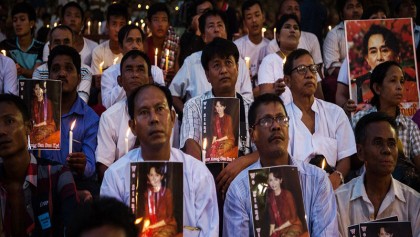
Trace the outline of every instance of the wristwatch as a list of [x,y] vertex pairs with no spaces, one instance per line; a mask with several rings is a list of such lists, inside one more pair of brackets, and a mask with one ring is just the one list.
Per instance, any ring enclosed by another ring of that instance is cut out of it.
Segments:
[[341,183],[339,184],[344,184],[344,178],[341,172],[337,170],[335,170],[334,173],[337,173],[339,176],[341,180]]

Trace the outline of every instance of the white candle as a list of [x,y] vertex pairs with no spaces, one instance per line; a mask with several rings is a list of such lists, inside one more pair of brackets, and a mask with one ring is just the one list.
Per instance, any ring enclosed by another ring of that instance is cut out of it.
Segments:
[[155,66],[157,66],[157,58],[158,52],[158,48],[155,49],[155,54],[154,58]]
[[45,26],[48,28],[50,28],[50,25],[48,24]]
[[250,57],[245,57],[246,66],[249,71],[250,69]]
[[69,133],[69,154],[73,153],[72,152],[73,142],[73,133],[72,131],[75,125],[76,121],[75,119],[71,125],[71,127]]
[[323,171],[324,169],[326,164],[325,157],[322,162],[322,167],[321,167]]
[[137,28],[139,25],[139,23],[137,22],[135,24]]
[[202,160],[205,164],[206,156],[207,140],[207,138],[204,138],[203,141],[202,156]]
[[98,25],[98,35],[102,34],[101,33],[101,23],[99,20]]
[[126,132],[125,143],[125,153],[128,153],[129,149],[128,137],[130,132],[130,128],[128,128]]
[[90,33],[91,21],[88,21],[88,25],[87,34],[90,35]]
[[114,66],[118,61],[119,57],[115,57],[117,58],[114,58],[113,62]]
[[166,49],[166,54],[165,67],[165,71],[168,71],[168,69],[169,63],[168,65],[169,61],[169,49]]
[[276,28],[275,27],[273,32],[274,34],[274,39],[276,39]]
[[55,22],[54,25],[54,27],[57,27],[57,22]]
[[329,32],[330,30],[331,32],[331,28],[332,28],[330,24],[328,27]]
[[1,50],[1,52],[5,57],[6,55],[6,50]]
[[264,39],[264,35],[266,31],[266,28],[264,26],[262,29],[262,36]]
[[130,19],[128,22],[128,25],[131,25],[132,23],[132,21]]
[[140,9],[141,8],[141,4],[138,4],[138,8]]

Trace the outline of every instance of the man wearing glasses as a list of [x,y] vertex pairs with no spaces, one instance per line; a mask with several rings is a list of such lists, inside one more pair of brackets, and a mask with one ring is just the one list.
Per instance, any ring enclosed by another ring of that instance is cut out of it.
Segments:
[[224,206],[223,233],[223,237],[244,236],[254,236],[252,217],[253,216],[251,204],[248,170],[266,167],[284,165],[292,165],[297,166],[302,192],[306,219],[310,236],[339,236],[336,216],[337,212],[336,204],[332,187],[325,172],[315,166],[302,162],[297,161],[294,157],[289,156],[288,150],[289,138],[289,119],[283,103],[279,97],[273,94],[263,94],[255,99],[249,110],[248,117],[249,124],[252,124],[249,130],[252,141],[257,147],[259,154],[259,159],[240,173],[233,181],[230,186],[226,195]]
[[309,52],[303,49],[297,49],[290,54],[284,66],[284,76],[286,85],[290,88],[293,98],[293,102],[285,106],[290,118],[289,131],[290,142],[288,150],[290,155],[301,161],[322,165],[330,175],[329,178],[334,189],[338,188],[344,182],[344,178],[350,170],[350,156],[356,153],[356,148],[354,135],[352,131],[351,125],[343,109],[336,105],[313,97],[317,87],[316,76],[318,65],[314,64],[313,58]]

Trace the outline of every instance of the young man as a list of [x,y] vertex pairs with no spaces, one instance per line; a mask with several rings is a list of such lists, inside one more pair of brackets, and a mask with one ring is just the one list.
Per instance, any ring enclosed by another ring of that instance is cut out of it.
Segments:
[[131,132],[127,136],[129,117],[127,105],[127,98],[132,94],[134,90],[143,85],[153,83],[153,79],[151,73],[151,64],[149,59],[146,54],[138,50],[131,50],[126,53],[122,59],[120,69],[121,75],[118,75],[118,85],[115,86],[122,88],[123,92],[126,96],[120,101],[116,103],[104,112],[101,117],[99,125],[98,138],[98,145],[96,149],[96,159],[99,179],[102,180],[105,170],[113,163],[125,154],[125,139],[128,138],[130,148],[134,146],[136,138]]
[[290,89],[293,98],[292,102],[285,106],[290,119],[289,128],[289,154],[298,160],[309,163],[321,159],[325,160],[334,170],[329,177],[334,190],[344,182],[344,178],[350,170],[350,156],[356,153],[356,147],[351,125],[344,111],[337,105],[315,98],[314,95],[317,89],[316,76],[319,68],[308,51],[304,49],[297,49],[288,55],[286,63],[284,65],[284,79],[286,84]]
[[[115,3],[108,6],[106,17],[106,26],[108,31],[109,39],[98,46],[93,50],[92,55],[92,61],[91,66],[93,75],[97,75],[102,73],[102,71],[116,63],[120,63],[123,56],[120,48],[118,42],[118,33],[121,28],[122,27],[127,24],[128,15],[127,8],[123,4],[119,3]],[[99,65],[103,62],[102,66]]]
[[322,170],[312,165],[302,162],[297,161],[289,155],[287,149],[289,141],[288,136],[288,121],[287,113],[281,100],[278,96],[271,94],[264,94],[256,98],[249,111],[248,118],[250,124],[252,125],[249,131],[252,139],[258,150],[260,159],[240,173],[232,182],[227,192],[224,207],[223,237],[244,236],[254,236],[252,217],[253,216],[251,204],[248,170],[281,165],[295,165],[298,169],[300,182],[302,189],[306,220],[310,236],[338,236],[338,229],[336,217],[337,214],[333,191],[327,176]]
[[[126,94],[122,87],[118,85],[117,79],[119,76],[121,71],[120,68],[120,64],[114,64],[104,71],[101,77],[101,89],[102,103],[106,109],[120,101],[126,99]],[[139,50],[143,52],[143,45],[144,34],[138,26],[132,25],[124,25],[120,30],[118,34],[118,40],[119,46],[123,55],[125,55],[128,51],[133,50]],[[151,67],[151,71],[148,72],[155,82],[164,85],[164,79],[162,70],[153,64]]]
[[[81,78],[81,61],[79,53],[73,48],[65,45],[61,45],[55,47],[51,52],[48,62],[49,78],[62,81],[61,123],[61,149],[58,151],[49,151],[45,150],[40,153],[42,157],[59,163],[68,165],[73,172],[78,190],[87,190],[93,195],[98,194],[97,185],[95,179],[95,168],[96,162],[94,153],[97,145],[97,135],[99,118],[96,114],[77,94],[77,86],[80,82]],[[71,153],[69,151],[69,133],[71,125],[76,120],[73,130],[73,149]]]
[[248,30],[248,34],[234,41],[238,48],[240,55],[244,60],[245,56],[250,58],[250,73],[251,77],[257,76],[259,66],[262,60],[266,54],[266,48],[270,41],[266,38],[262,37],[262,28],[265,21],[264,11],[263,10],[260,1],[256,0],[246,0],[242,5],[242,12],[243,22],[245,26]]
[[397,125],[394,119],[383,113],[377,112],[373,112],[361,118],[356,126],[355,132],[357,147],[357,156],[364,163],[366,171],[360,176],[352,180],[338,189],[335,194],[338,207],[338,223],[341,236],[346,237],[348,232],[347,227],[351,225],[367,222],[392,216],[397,216],[399,221],[407,221],[411,222],[413,236],[420,236],[420,194],[414,190],[394,179],[391,174],[396,166],[398,157],[398,150],[397,145],[398,141],[397,130]]
[[[179,52],[179,36],[175,34],[175,30],[170,26],[170,13],[165,3],[153,3],[150,7],[147,13],[147,24],[151,31],[151,35],[146,39],[144,47],[146,52],[150,59],[154,58],[156,54],[156,48],[157,50],[157,66],[161,68],[162,70],[166,70],[166,58],[168,58],[168,69],[165,76],[166,84],[169,85],[173,77],[179,68],[178,62]],[[169,52],[169,56],[165,57],[167,52]]]
[[16,64],[17,75],[20,79],[32,77],[33,70],[42,63],[42,51],[44,44],[34,39],[34,33],[36,16],[35,9],[28,3],[23,2],[15,5],[12,10],[13,27],[16,38],[3,40],[0,44],[0,49],[6,50],[8,56],[14,60]]
[[[81,33],[83,27],[84,19],[84,12],[81,6],[77,2],[71,1],[64,5],[61,10],[61,16],[62,24],[70,27],[73,32],[73,47],[80,53],[81,59],[82,64],[89,65],[90,68],[92,58],[92,53],[94,48],[98,46],[98,43],[95,42],[84,37]],[[49,45],[51,42],[47,42],[44,47],[43,54],[43,61],[47,63],[48,57],[51,49]]]
[[44,159],[36,158],[28,151],[28,139],[32,126],[30,121],[28,109],[23,101],[17,96],[3,93],[0,98],[0,199],[2,210],[0,214],[1,232],[3,236],[64,236],[65,227],[69,225],[70,218],[78,202],[74,181],[69,169],[65,166]]
[[136,90],[128,99],[128,108],[130,116],[129,124],[132,132],[137,136],[140,147],[132,150],[113,164],[109,168],[105,173],[101,188],[101,196],[109,196],[114,197],[129,206],[130,199],[130,162],[139,161],[176,161],[183,162],[183,220],[184,230],[183,232],[185,236],[218,236],[219,230],[219,223],[217,205],[217,201],[214,182],[209,171],[202,162],[199,161],[175,148],[171,148],[170,142],[171,132],[175,119],[175,112],[171,110],[172,104],[172,98],[168,89],[159,85],[145,85]]
[[[66,45],[74,48],[74,35],[72,29],[65,25],[60,25],[50,30],[49,39],[49,50],[51,50],[55,47],[59,45]],[[90,67],[82,63],[81,66],[81,77],[82,79],[80,83],[77,88],[78,93],[81,98],[87,103],[89,98],[92,79],[92,75]],[[44,80],[49,79],[48,63],[44,63],[35,69],[32,78],[35,79],[42,79]]]
[[[211,84],[207,81],[205,71],[201,62],[202,51],[199,51],[186,58],[184,64],[175,76],[174,79],[169,87],[173,96],[174,102],[174,106],[178,114],[182,113],[184,106],[184,101],[187,101],[193,97],[200,96],[205,92],[211,89]],[[226,39],[226,31],[225,22],[221,12],[214,10],[209,10],[199,18],[199,25],[201,36],[206,44],[210,43],[214,38],[219,37]],[[249,102],[253,100],[252,88],[248,70],[246,66],[245,61],[241,58],[239,58],[238,73],[239,73],[236,85],[236,91],[238,92]]]
[[414,28],[413,30],[415,43],[415,47],[418,48],[420,44],[420,25],[416,24],[417,12],[417,7],[414,0],[399,0],[397,1],[393,1],[393,6],[395,17],[400,18],[412,18],[413,20],[413,24]]

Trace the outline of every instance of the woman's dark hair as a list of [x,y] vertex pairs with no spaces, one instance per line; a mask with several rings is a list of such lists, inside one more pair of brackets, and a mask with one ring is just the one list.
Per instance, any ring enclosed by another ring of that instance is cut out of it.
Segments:
[[[270,170],[269,173],[269,174],[273,174],[273,177],[279,179],[279,180],[283,179],[283,176],[281,172],[279,171],[274,170]],[[280,183],[280,187],[283,188],[283,183]]]
[[226,107],[226,102],[223,100],[216,100],[215,102],[215,106],[216,105],[218,101],[220,105]]
[[[286,15],[282,15],[280,19],[276,22],[275,26],[277,30],[277,33],[275,34],[280,34],[281,30],[283,26],[287,21],[291,19],[295,20],[299,28],[299,33],[301,30],[301,25],[298,18],[295,14],[284,14]],[[280,48],[280,46],[279,37],[276,37],[277,41],[277,42]]]
[[370,19],[371,16],[376,13],[381,12],[385,13],[385,15],[388,15],[387,12],[384,7],[383,7],[379,5],[371,5],[365,10],[364,11],[361,19]]
[[368,55],[368,47],[369,47],[368,43],[371,36],[377,34],[382,35],[386,46],[390,48],[396,55],[399,55],[400,51],[400,45],[399,41],[396,36],[392,31],[385,27],[380,25],[372,25],[366,33],[363,38],[363,47],[362,51],[364,56]]
[[140,32],[142,40],[142,42],[144,42],[146,37],[144,33],[141,29],[141,28],[137,26],[132,24],[130,25],[127,24],[122,27],[121,28],[118,33],[118,42],[121,48],[123,48],[123,44],[124,40],[132,30],[137,30]]
[[162,180],[161,181],[162,187],[166,186],[166,165],[162,165],[158,163],[154,164],[151,164],[148,168],[147,175],[149,175],[151,171],[152,168],[154,168],[156,173],[162,176]]
[[379,85],[383,85],[382,84],[386,75],[388,71],[392,66],[396,66],[400,68],[402,71],[402,67],[397,62],[391,61],[386,61],[376,66],[371,75],[370,80],[370,90],[371,90],[373,94],[373,98],[371,100],[370,104],[377,107],[379,110],[380,106],[380,99],[378,94],[374,91],[373,87],[375,83]]

